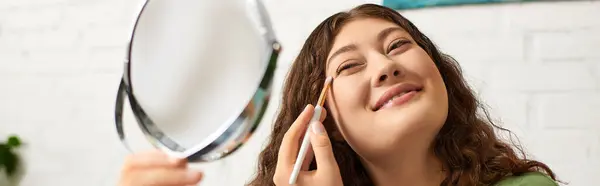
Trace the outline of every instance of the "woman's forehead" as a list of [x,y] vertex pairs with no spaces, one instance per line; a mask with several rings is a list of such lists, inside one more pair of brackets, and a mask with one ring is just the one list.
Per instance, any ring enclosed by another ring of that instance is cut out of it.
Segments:
[[391,21],[378,18],[363,18],[361,19],[356,19],[352,20],[347,23],[345,23],[336,36],[336,38],[340,38],[356,36],[361,36],[365,37],[370,36],[374,36],[383,30],[392,27],[398,28],[404,31],[404,29],[395,23]]
[[373,18],[365,18],[351,21],[347,23],[343,26],[335,37],[334,41],[330,55],[336,50],[350,44],[354,44],[357,45],[361,43],[378,41],[384,39],[381,35],[387,36],[386,31],[397,32],[401,32],[406,33],[405,29],[394,23],[386,20]]
[[354,20],[345,24],[335,38],[331,49],[327,57],[327,63],[338,55],[342,53],[358,49],[361,45],[382,42],[390,35],[396,33],[407,34],[407,32],[401,27],[393,22],[381,19],[371,18],[366,18],[362,19]]

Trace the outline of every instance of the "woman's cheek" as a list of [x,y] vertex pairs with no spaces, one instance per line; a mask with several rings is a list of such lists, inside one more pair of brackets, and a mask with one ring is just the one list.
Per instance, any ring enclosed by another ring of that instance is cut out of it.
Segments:
[[348,82],[342,81],[340,81],[340,82],[334,85],[333,87],[335,91],[336,103],[340,108],[338,109],[342,109],[346,107],[348,103],[349,97],[349,96],[352,92],[351,93],[352,89],[348,86]]
[[355,105],[357,101],[357,97],[360,97],[358,90],[357,84],[351,82],[346,79],[340,79],[336,82],[334,78],[334,83],[332,87],[334,94],[334,100],[335,104],[340,116],[347,117],[347,113],[350,112]]

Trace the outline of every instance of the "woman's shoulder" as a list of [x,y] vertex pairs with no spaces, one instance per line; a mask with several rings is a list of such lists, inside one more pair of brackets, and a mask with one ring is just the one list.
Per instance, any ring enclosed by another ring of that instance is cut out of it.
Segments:
[[558,183],[556,182],[548,176],[542,173],[538,172],[530,172],[517,176],[513,176],[507,177],[496,184],[494,185],[497,186],[558,186]]

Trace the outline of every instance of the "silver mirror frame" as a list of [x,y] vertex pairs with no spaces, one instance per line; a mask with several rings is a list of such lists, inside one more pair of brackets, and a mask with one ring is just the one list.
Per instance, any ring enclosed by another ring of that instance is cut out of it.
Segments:
[[259,28],[267,46],[271,47],[267,55],[269,56],[263,76],[252,98],[246,105],[245,109],[238,115],[237,119],[218,135],[218,137],[208,144],[200,144],[186,149],[170,138],[160,129],[154,123],[139,104],[134,95],[134,91],[130,79],[130,66],[132,45],[135,34],[140,18],[143,14],[146,7],[151,0],[146,0],[138,14],[128,43],[126,56],[124,62],[124,69],[116,97],[115,114],[115,125],[120,140],[131,153],[132,151],[126,140],[126,136],[123,127],[123,109],[126,97],[129,101],[132,111],[141,130],[149,142],[155,147],[162,150],[171,155],[182,158],[186,158],[190,162],[208,162],[221,159],[231,154],[241,147],[254,132],[261,121],[264,115],[270,99],[273,77],[279,55],[281,50],[281,46],[275,37],[266,9],[260,0],[248,0],[249,5],[254,5],[260,23]]

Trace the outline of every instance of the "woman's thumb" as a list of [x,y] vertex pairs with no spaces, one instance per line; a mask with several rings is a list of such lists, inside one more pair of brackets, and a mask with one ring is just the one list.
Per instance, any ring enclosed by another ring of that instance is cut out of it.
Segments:
[[337,166],[332,149],[331,143],[326,131],[323,126],[321,122],[315,121],[310,124],[312,134],[311,137],[311,143],[317,164],[318,169],[327,169],[332,168]]

